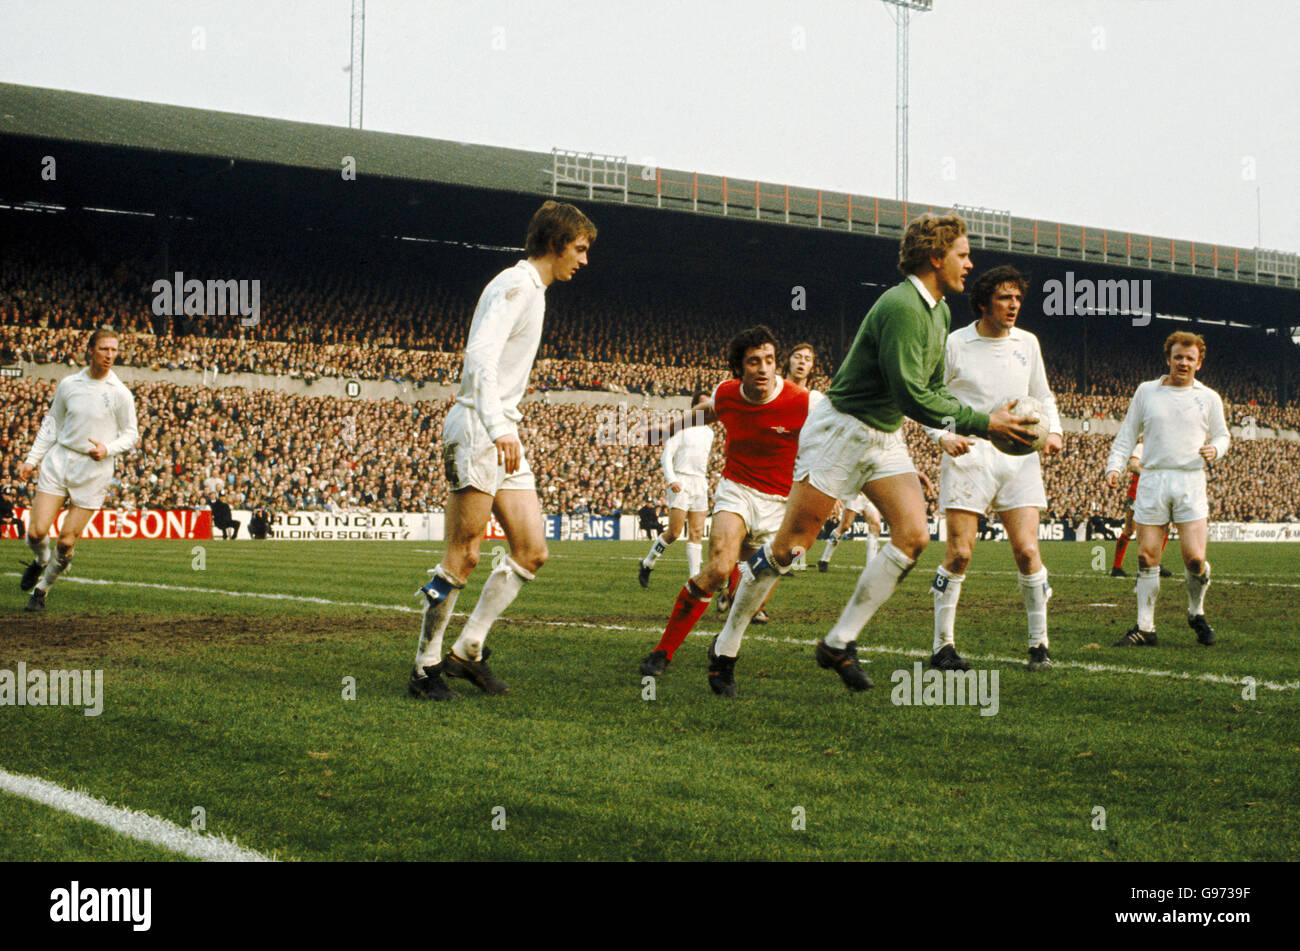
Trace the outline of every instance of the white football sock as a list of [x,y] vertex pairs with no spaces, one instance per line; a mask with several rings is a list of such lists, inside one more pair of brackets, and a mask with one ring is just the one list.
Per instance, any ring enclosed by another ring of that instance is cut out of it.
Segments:
[[756,580],[750,571],[742,571],[740,581],[724,627],[716,642],[715,653],[720,656],[736,657],[743,637],[753,617],[781,576],[765,573]]
[[1205,561],[1202,575],[1196,577],[1185,567],[1186,584],[1188,593],[1188,608],[1189,618],[1204,614],[1204,598],[1210,582],[1210,564]]
[[688,577],[692,578],[697,576],[700,571],[702,560],[702,542],[686,542],[686,549],[688,564]]
[[825,641],[828,647],[841,651],[848,643],[854,641],[876,611],[892,594],[898,583],[916,562],[890,543],[881,550],[880,557],[875,558],[861,573],[854,591],[835,625],[827,635]]
[[71,549],[65,554],[56,549],[54,556],[46,563],[44,572],[37,586],[44,591],[48,591],[59,576],[69,567],[73,553]]
[[512,603],[526,581],[532,581],[535,576],[517,565],[510,557],[506,556],[499,567],[491,573],[480,594],[478,601],[459,638],[453,645],[453,650],[459,657],[473,661],[479,661],[483,643],[491,626],[505,609]]
[[934,606],[934,635],[932,653],[937,653],[944,645],[954,645],[955,614],[965,574],[955,574],[940,565],[931,584],[931,593]]
[[1018,573],[1017,577],[1028,619],[1028,644],[1030,648],[1049,645],[1047,630],[1047,603],[1051,596],[1051,590],[1048,584],[1046,568],[1040,568],[1040,571],[1032,575],[1024,575]]
[[1140,568],[1135,590],[1137,597],[1137,626],[1143,632],[1154,633],[1154,616],[1160,584],[1159,566],[1148,568]]
[[866,559],[864,564],[869,563],[877,554],[879,547],[879,540],[878,535],[869,533],[866,540]]
[[36,563],[43,566],[47,564],[50,556],[49,540],[48,536],[38,539],[34,539],[29,535],[26,540],[29,547],[33,553]]
[[665,541],[662,535],[655,539],[650,550],[643,560],[642,565],[648,568],[653,568],[658,559],[664,554],[671,542]]
[[819,562],[829,563],[841,539],[837,532],[833,532],[826,541],[825,547],[820,557]]
[[446,581],[449,589],[440,601],[431,607],[426,596],[419,640],[415,660],[415,666],[420,669],[427,666],[437,666],[442,660],[441,652],[444,632],[452,615],[455,603],[465,583],[439,565],[434,569],[434,573]]
[[[753,616],[761,607],[779,578],[790,571],[789,567],[782,569],[773,558],[769,542],[740,567],[740,581],[735,592],[726,624],[715,652],[735,657],[740,641]],[[755,573],[755,565],[760,569]],[[722,649],[725,641],[726,649]]]

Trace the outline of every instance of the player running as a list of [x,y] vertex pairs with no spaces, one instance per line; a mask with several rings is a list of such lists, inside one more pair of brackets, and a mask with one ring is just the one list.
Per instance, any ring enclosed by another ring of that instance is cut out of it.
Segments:
[[[970,670],[970,665],[956,651],[954,637],[955,613],[975,541],[980,517],[992,507],[1005,527],[1018,571],[1018,583],[1028,620],[1029,671],[1051,670],[1046,610],[1051,591],[1038,547],[1039,510],[1047,505],[1038,453],[1016,456],[1000,452],[988,439],[973,439],[942,429],[926,429],[942,450],[939,509],[945,514],[947,533],[946,554],[930,586],[934,605],[934,636],[930,666],[944,670]],[[1063,435],[1055,399],[1049,386],[1037,337],[1015,326],[1028,285],[1022,274],[1012,266],[998,266],[981,275],[972,288],[971,303],[978,320],[947,336],[944,382],[954,397],[973,406],[993,408],[1006,398],[1033,397],[1043,405],[1049,434],[1042,451],[1050,456],[1063,450]]]
[[[808,390],[810,395],[809,409],[813,408],[825,395],[811,388],[810,381],[815,362],[815,350],[812,344],[807,342],[799,342],[792,350],[786,360],[782,372],[783,378]],[[801,553],[795,560],[791,567],[794,572],[807,570],[806,553]],[[769,619],[766,614],[764,607],[760,608],[753,619],[753,623],[767,623]],[[735,584],[728,591],[728,600],[734,595]],[[735,579],[738,585],[739,575]]]
[[956,215],[940,217],[927,214],[912,220],[901,243],[899,267],[906,279],[882,295],[866,316],[824,399],[812,410],[801,434],[792,490],[780,531],[748,560],[727,623],[715,646],[718,658],[733,663],[750,616],[800,552],[811,546],[838,500],[864,491],[891,527],[891,539],[863,571],[837,623],[814,650],[818,666],[836,671],[848,689],[859,691],[873,686],[857,660],[856,637],[914,564],[929,540],[925,501],[900,428],[906,414],[925,425],[952,428],[959,434],[999,433],[1028,444],[1033,436],[1023,425],[1031,418],[1011,416],[1009,404],[988,415],[958,401],[943,387],[944,351],[951,318],[944,296],[961,291],[972,264],[964,222]]
[[836,528],[831,531],[818,562],[818,572],[827,572],[832,558],[839,544],[850,532],[859,515],[866,521],[868,529],[865,563],[869,563],[878,551],[879,538],[883,525],[879,510],[864,494],[858,493],[853,498],[843,501],[841,515]]
[[[709,426],[693,426],[676,432],[665,442],[661,462],[668,488],[669,522],[667,529],[660,533],[639,565],[638,580],[643,589],[648,587],[651,573],[657,561],[680,535],[684,524],[688,533],[686,547],[689,578],[699,574],[702,558],[702,540],[708,512],[708,466],[714,435]],[[708,394],[698,390],[691,399],[692,409],[703,402]]]
[[[20,581],[20,590],[31,592],[26,611],[44,611],[47,593],[61,573],[68,569],[77,541],[93,515],[102,505],[113,477],[115,457],[133,448],[140,439],[133,396],[112,370],[118,351],[118,334],[106,328],[92,332],[86,349],[87,367],[63,379],[57,386],[49,413],[45,416],[29,454],[18,469],[18,477],[25,482],[39,468],[37,490],[29,516],[27,543],[34,555]],[[65,499],[69,506],[59,529],[56,556],[51,560],[48,535]]]
[[[591,221],[573,205],[547,200],[533,216],[526,235],[526,259],[499,273],[486,287],[479,300],[469,329],[460,388],[442,427],[442,458],[450,491],[446,508],[446,551],[431,580],[420,589],[426,604],[408,691],[417,698],[435,700],[456,699],[441,674],[468,680],[488,694],[503,694],[509,689],[486,665],[491,651],[482,645],[491,626],[548,559],[543,522],[534,479],[518,435],[519,410],[542,333],[546,288],[554,281],[568,281],[584,265],[597,232]],[[458,595],[478,563],[482,538],[493,514],[503,527],[511,551],[492,571],[461,634],[445,657],[441,657],[442,639]]]
[[[1129,542],[1136,531],[1133,515],[1133,506],[1137,496],[1137,487],[1142,469],[1141,460],[1144,445],[1139,441],[1129,458],[1126,470],[1131,476],[1126,490],[1125,507],[1125,521],[1120,535],[1116,542],[1115,554],[1110,575],[1114,577],[1128,577],[1122,566]],[[1169,532],[1167,528],[1161,550],[1161,562],[1169,539]],[[1172,577],[1172,572],[1160,565],[1160,577]]]
[[[781,371],[782,378],[809,391],[809,410],[825,396],[810,386],[812,372],[815,365],[815,349],[811,343],[804,341],[795,345],[787,356]],[[733,568],[726,589],[717,593],[713,601],[719,614],[726,615],[740,580],[739,566]],[[765,609],[770,597],[753,615],[752,623],[765,624],[771,621]],[[801,556],[792,566],[792,571],[806,570],[806,562]]]
[[[681,590],[659,643],[640,663],[640,672],[647,676],[660,676],[740,559],[748,557],[776,532],[784,514],[800,431],[808,415],[809,393],[802,387],[784,380],[776,374],[776,339],[766,326],[758,326],[741,332],[728,344],[728,362],[734,377],[719,384],[700,412],[691,413],[684,425],[721,422],[727,433],[725,465],[715,496],[707,564],[699,574],[689,579]],[[710,650],[710,685],[716,694],[736,695],[729,667]]]
[[1170,373],[1139,385],[1110,451],[1105,479],[1112,489],[1120,485],[1121,472],[1139,437],[1146,446],[1134,509],[1139,549],[1139,572],[1136,586],[1138,623],[1112,646],[1156,646],[1154,616],[1160,582],[1159,567],[1161,543],[1170,520],[1178,526],[1188,595],[1188,623],[1201,645],[1210,646],[1217,639],[1204,614],[1204,597],[1210,581],[1210,565],[1205,560],[1208,536],[1207,466],[1226,452],[1230,439],[1219,394],[1194,379],[1204,360],[1206,345],[1202,336],[1179,330],[1168,337],[1163,347]]

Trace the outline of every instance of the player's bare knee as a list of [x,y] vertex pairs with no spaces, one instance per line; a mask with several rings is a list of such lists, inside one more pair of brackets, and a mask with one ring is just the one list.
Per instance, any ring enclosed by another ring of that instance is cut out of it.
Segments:
[[471,548],[456,550],[449,550],[445,559],[446,567],[454,574],[463,579],[473,572],[479,563],[481,555],[478,549]]
[[[913,560],[918,559],[926,547],[929,541],[928,532],[908,529],[903,529],[893,534],[890,543],[897,549]],[[969,560],[969,552],[966,559]]]
[[517,565],[531,574],[536,574],[549,558],[549,550],[543,542],[540,547],[530,548],[517,552],[512,552],[511,556]]
[[1014,550],[1013,557],[1021,574],[1034,574],[1040,562],[1039,550],[1036,544],[1025,548]]
[[950,572],[954,574],[964,574],[970,562],[971,555],[971,551],[968,547],[964,549],[958,548],[950,548],[945,558],[945,568]]
[[674,542],[680,535],[680,530],[674,530],[671,526],[663,530],[662,534],[662,538],[665,543],[670,544]]
[[720,589],[729,579],[730,571],[723,571],[721,567],[710,564],[705,567],[693,580],[696,586],[707,593],[713,593]]

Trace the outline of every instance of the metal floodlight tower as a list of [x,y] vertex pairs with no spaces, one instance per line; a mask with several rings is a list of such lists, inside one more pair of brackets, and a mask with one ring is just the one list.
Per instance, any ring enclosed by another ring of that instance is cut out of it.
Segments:
[[364,62],[364,40],[365,0],[352,0],[351,31],[351,57],[349,69],[350,77],[349,110],[349,128],[362,129],[363,111]]
[[896,24],[896,199],[906,202],[908,193],[908,45],[909,23],[912,12],[929,12],[932,8],[934,0],[881,0],[887,5],[896,7],[897,11],[888,11]]

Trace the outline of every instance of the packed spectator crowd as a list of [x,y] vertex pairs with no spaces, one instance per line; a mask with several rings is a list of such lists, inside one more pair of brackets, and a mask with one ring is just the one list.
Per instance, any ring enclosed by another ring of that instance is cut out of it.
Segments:
[[[119,364],[169,371],[200,370],[285,376],[311,382],[323,378],[387,379],[417,387],[459,383],[461,353],[478,291],[489,276],[519,255],[456,247],[373,242],[364,249],[308,243],[268,246],[247,235],[179,240],[167,265],[121,250],[150,244],[90,235],[79,241],[39,230],[0,235],[0,361],[80,366],[88,329],[107,324],[121,332]],[[446,402],[349,401],[238,387],[189,387],[160,382],[133,384],[144,437],[140,447],[120,463],[111,505],[202,508],[218,488],[235,508],[434,510],[447,493],[434,448]],[[779,281],[665,281],[648,272],[601,276],[596,269],[548,296],[548,318],[531,382],[534,391],[594,390],[633,395],[686,395],[728,376],[722,357],[726,341],[741,327],[764,321],[788,344],[809,339],[819,355],[815,387],[826,389],[833,354],[851,339],[861,312],[855,299],[851,314],[828,287]],[[663,500],[657,449],[596,443],[601,407],[525,403],[525,442],[548,511],[608,514]],[[1085,419],[1121,419],[1137,382],[1160,374],[1160,341],[1171,325],[1091,322],[1087,344],[1027,310],[1027,327],[1038,334],[1062,415]],[[1199,378],[1222,393],[1230,423],[1300,429],[1300,404],[1277,405],[1278,379],[1285,376],[1290,395],[1300,394],[1300,350],[1281,335],[1196,325],[1209,341],[1209,357]],[[1300,508],[1288,486],[1300,460],[1300,443],[1239,438],[1214,475],[1215,518],[1294,519]],[[1053,516],[1080,518],[1120,511],[1098,479],[1111,439],[1086,433],[1067,436],[1067,453],[1043,462]],[[244,327],[239,314],[213,317],[156,313],[152,280],[177,271],[198,279],[258,279],[261,283],[258,323]],[[14,485],[16,462],[30,444],[54,385],[45,380],[3,380],[5,476]],[[918,466],[937,476],[937,448],[909,423],[908,436]],[[722,438],[715,440],[714,481],[720,468]]]
[[[136,382],[133,386],[142,436],[138,447],[119,461],[108,507],[203,508],[219,496],[235,509],[358,511],[436,511],[445,504],[447,489],[435,442],[449,402],[346,399],[290,395],[275,390]],[[610,425],[617,418],[611,407],[526,401],[521,431],[546,512],[605,515],[634,512],[646,502],[662,505],[665,487],[659,466],[661,449],[638,441],[635,413],[631,425]],[[1300,467],[1300,442],[1238,439],[1212,474],[1213,518],[1228,520],[1296,520],[1300,515],[1292,480]],[[1121,516],[1122,495],[1105,488],[1101,475],[1112,439],[1092,434],[1066,434],[1066,452],[1043,461],[1050,517],[1085,521],[1090,515]],[[55,381],[27,378],[0,379],[2,476],[17,504],[29,503],[34,484],[17,482],[16,469],[30,447],[54,392]],[[918,426],[908,421],[905,434],[916,466],[937,480],[940,451]],[[720,477],[724,443],[718,429],[710,469],[711,489]]]

